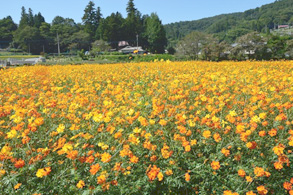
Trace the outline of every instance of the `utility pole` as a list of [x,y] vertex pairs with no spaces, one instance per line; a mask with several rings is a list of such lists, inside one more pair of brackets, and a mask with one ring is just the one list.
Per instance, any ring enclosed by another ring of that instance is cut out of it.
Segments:
[[60,43],[58,33],[57,31],[57,37],[58,51],[58,56],[60,56]]
[[139,38],[138,34],[136,35],[137,41],[137,51],[138,49],[138,36]]

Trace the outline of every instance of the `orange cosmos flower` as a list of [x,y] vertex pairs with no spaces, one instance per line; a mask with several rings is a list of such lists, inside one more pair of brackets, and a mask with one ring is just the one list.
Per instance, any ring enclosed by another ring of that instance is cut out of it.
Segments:
[[206,129],[203,133],[203,137],[207,138],[206,139],[210,137],[211,137],[211,131],[207,130]]
[[159,181],[162,181],[164,177],[163,173],[161,172],[159,172],[157,176]]
[[168,159],[172,154],[173,153],[169,151],[169,146],[167,146],[164,142],[164,145],[162,149],[161,148],[161,153],[163,157],[163,158]]
[[19,188],[22,184],[23,183],[19,183],[15,185],[14,188],[15,190],[19,189]]
[[155,162],[157,160],[157,156],[155,155],[154,155],[150,157],[150,161],[153,162]]
[[82,188],[86,185],[85,184],[83,180],[81,180],[76,184],[77,188],[81,189]]
[[230,150],[228,150],[224,148],[222,148],[221,153],[225,155],[227,158],[230,154]]
[[219,133],[215,133],[213,136],[213,137],[215,141],[216,143],[217,141],[217,143],[221,141],[222,139]]
[[97,177],[97,183],[100,184],[100,185],[105,183],[106,181],[106,176],[103,174]]
[[139,158],[133,155],[130,159],[130,162],[135,163],[137,163],[139,160]]
[[165,174],[169,176],[173,174],[173,171],[171,169],[167,169],[169,170],[166,170]]
[[277,130],[275,129],[272,129],[267,133],[272,137],[277,135]]
[[288,191],[292,189],[292,184],[289,182],[284,182],[283,185],[284,189],[288,190]]
[[233,192],[229,190],[225,190],[223,193],[223,195],[240,195],[236,192]]
[[69,151],[68,150],[67,155],[66,157],[72,160],[76,159],[78,154],[78,151],[76,150],[71,150],[73,151]]
[[20,159],[18,160],[14,163],[15,168],[16,167],[17,168],[21,168],[25,165],[25,161],[21,159]]
[[286,147],[282,144],[278,144],[280,145],[274,147],[273,150],[275,154],[279,156],[282,155],[285,148]]
[[41,178],[45,176],[49,175],[50,171],[51,173],[51,168],[49,167],[45,167],[47,168],[39,169],[38,170],[36,174],[37,177]]
[[150,181],[153,181],[157,176],[160,170],[161,169],[156,166],[156,165],[152,165],[154,166],[150,169],[152,170],[147,171],[147,175]]
[[250,149],[255,149],[257,145],[258,144],[254,141],[253,142],[249,142],[245,145]]
[[259,186],[258,185],[257,190],[260,195],[265,195],[269,192],[268,191],[263,185]]
[[101,157],[101,161],[105,163],[109,162],[110,161],[112,156],[108,153],[106,152],[102,154]]
[[265,172],[263,168],[259,167],[255,167],[257,168],[254,168],[254,173],[257,177],[261,177],[264,176]]
[[189,173],[185,173],[185,179],[188,183],[190,180],[190,174]]
[[191,149],[190,145],[186,145],[188,146],[185,146],[185,152],[189,152]]
[[246,176],[245,178],[248,183],[249,181],[249,183],[253,181],[253,178],[249,176]]
[[250,191],[245,194],[247,195],[255,195],[257,194],[252,191]]
[[239,134],[245,131],[245,126],[242,122],[240,125],[239,123],[236,127],[236,133]]
[[94,164],[96,165],[91,165],[90,170],[91,175],[95,175],[100,169],[101,168],[99,164]]
[[280,162],[276,162],[275,161],[274,166],[276,170],[281,170],[283,168],[283,164]]
[[211,165],[212,169],[216,170],[220,169],[220,163],[217,161],[212,161]]
[[266,131],[260,131],[259,134],[260,137],[264,137],[266,135]]
[[243,169],[239,169],[238,171],[238,175],[241,177],[245,177],[246,173]]

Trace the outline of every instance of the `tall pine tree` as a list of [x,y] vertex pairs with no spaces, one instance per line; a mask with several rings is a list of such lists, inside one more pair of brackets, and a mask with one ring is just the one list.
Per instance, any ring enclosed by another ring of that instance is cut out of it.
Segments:
[[31,8],[29,8],[28,15],[28,22],[29,26],[34,26],[34,19],[33,12]]
[[93,1],[89,1],[89,2],[84,11],[84,14],[82,18],[82,21],[84,25],[84,31],[90,34],[91,41],[92,39],[93,41],[96,31],[96,30],[98,27],[97,13],[95,8],[94,7],[95,5]]
[[103,19],[101,11],[101,8],[99,7],[98,6],[96,14],[97,28],[95,32],[95,40],[99,40],[102,39],[102,33],[101,33],[103,30],[103,23],[102,25]]
[[136,42],[136,35],[140,35],[142,31],[142,26],[141,13],[136,9],[134,4],[134,0],[129,0],[126,10],[127,12],[127,17],[125,21],[125,26],[126,34],[127,36],[125,37],[130,43],[135,44]]
[[42,16],[40,12],[34,16],[34,26],[38,28],[40,28],[40,26],[41,26],[44,21],[45,23],[45,20],[43,16]]
[[25,7],[22,7],[21,10],[21,18],[19,24],[19,28],[23,28],[28,25],[29,25],[29,18],[27,13]]

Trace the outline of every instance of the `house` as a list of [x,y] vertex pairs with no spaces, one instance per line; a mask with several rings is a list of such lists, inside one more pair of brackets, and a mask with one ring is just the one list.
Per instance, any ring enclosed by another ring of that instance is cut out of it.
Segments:
[[278,29],[288,29],[289,27],[289,25],[278,25]]
[[6,64],[9,65],[19,65],[30,64],[34,65],[41,62],[46,62],[46,59],[43,57],[38,57],[40,58],[36,58],[20,59],[8,58]]
[[119,52],[124,53],[122,54],[126,54],[135,53],[136,50],[138,54],[142,54],[147,52],[141,48],[143,47],[138,46],[140,47],[125,46],[127,47],[123,47],[125,48],[119,50]]

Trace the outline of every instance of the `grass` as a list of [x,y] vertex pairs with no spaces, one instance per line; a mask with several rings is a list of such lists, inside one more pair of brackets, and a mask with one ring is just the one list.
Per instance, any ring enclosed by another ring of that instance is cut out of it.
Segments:
[[9,55],[5,56],[0,56],[0,59],[4,59],[13,58],[17,59],[28,58],[35,58],[40,56],[38,55]]

